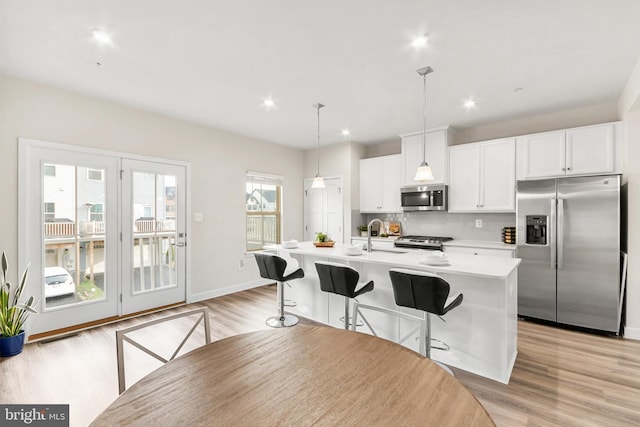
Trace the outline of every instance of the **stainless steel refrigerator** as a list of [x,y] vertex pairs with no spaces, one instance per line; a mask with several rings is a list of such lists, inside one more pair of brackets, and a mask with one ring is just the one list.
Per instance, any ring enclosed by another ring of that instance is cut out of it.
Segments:
[[518,273],[518,315],[587,328],[617,333],[620,326],[619,302],[620,294],[620,175],[606,176],[578,177],[532,181],[518,181],[517,186],[517,257],[522,259]]

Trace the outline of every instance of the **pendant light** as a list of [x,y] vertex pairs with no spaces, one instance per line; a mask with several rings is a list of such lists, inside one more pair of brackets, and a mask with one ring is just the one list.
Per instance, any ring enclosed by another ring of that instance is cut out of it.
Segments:
[[427,66],[416,71],[423,77],[424,100],[423,109],[423,133],[422,137],[423,147],[423,159],[416,172],[414,179],[416,181],[428,181],[434,179],[433,173],[430,167],[426,161],[426,108],[427,104],[426,97],[426,75],[433,72],[433,69],[431,67]]
[[317,173],[314,178],[311,188],[325,188],[324,180],[319,171],[319,159],[320,151],[319,153],[320,141],[320,109],[326,105],[319,103],[313,105],[313,108],[317,109],[317,122],[318,126],[317,135]]

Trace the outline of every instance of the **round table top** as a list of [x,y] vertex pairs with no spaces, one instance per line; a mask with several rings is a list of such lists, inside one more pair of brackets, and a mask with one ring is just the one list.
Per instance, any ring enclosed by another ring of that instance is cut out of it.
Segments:
[[227,338],[207,345],[167,363],[141,380],[123,393],[93,422],[91,426],[110,426],[121,425],[152,426],[184,425],[188,426],[289,425],[410,425],[491,426],[495,425],[484,408],[462,384],[433,362],[397,344],[365,334],[328,327],[298,325],[291,328],[260,331]]

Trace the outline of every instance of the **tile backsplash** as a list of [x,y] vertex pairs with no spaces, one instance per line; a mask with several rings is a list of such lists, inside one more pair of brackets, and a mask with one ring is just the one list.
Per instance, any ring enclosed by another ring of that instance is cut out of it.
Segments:
[[[383,221],[391,221],[400,222],[402,226],[402,234],[408,234],[447,237],[452,237],[456,239],[472,240],[501,241],[501,232],[503,227],[516,225],[516,213],[459,213],[437,212],[412,212],[392,214],[362,214],[358,211],[352,211],[352,235],[358,235],[357,227],[375,218],[379,218]],[[482,220],[482,228],[476,228],[476,220]]]

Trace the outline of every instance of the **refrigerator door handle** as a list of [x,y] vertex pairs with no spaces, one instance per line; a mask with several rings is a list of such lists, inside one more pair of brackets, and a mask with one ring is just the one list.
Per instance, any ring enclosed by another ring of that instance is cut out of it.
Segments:
[[550,203],[549,239],[550,261],[550,266],[552,270],[556,269],[556,247],[555,243],[556,235],[556,199],[554,198],[550,200]]
[[563,258],[564,246],[563,242],[564,228],[564,201],[562,198],[558,198],[557,221],[557,248],[558,270],[561,270],[563,267]]

